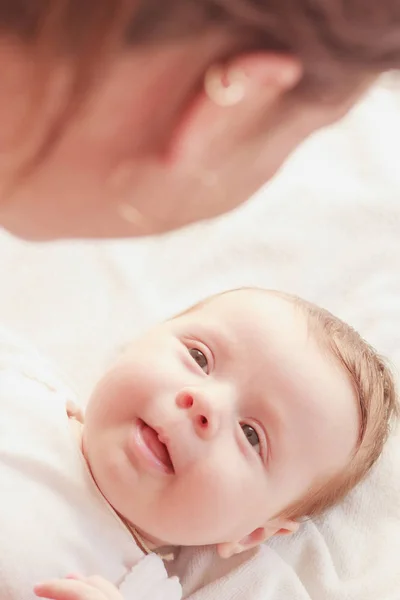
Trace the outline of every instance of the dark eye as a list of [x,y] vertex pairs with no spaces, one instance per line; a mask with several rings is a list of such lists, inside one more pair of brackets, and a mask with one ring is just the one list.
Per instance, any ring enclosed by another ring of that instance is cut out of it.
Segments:
[[259,453],[261,449],[259,436],[254,428],[247,424],[241,424],[242,429],[246,438],[252,447],[253,446]]
[[193,359],[203,371],[207,374],[209,373],[209,368],[207,359],[203,352],[195,348],[188,349],[190,354]]

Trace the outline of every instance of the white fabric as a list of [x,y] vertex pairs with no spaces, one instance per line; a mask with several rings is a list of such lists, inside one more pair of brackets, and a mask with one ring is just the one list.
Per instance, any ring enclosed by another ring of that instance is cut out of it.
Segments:
[[76,573],[84,576],[101,575],[119,587],[126,600],[179,600],[181,592],[177,578],[168,579],[163,563],[158,556],[145,557],[124,525],[104,499],[94,484],[73,433],[66,412],[66,401],[74,399],[48,370],[47,366],[29,352],[19,353],[9,337],[0,346],[0,593],[2,600],[34,600],[33,586],[41,581]]
[[[231,287],[255,285],[292,291],[323,305],[354,325],[391,360],[397,372],[400,362],[400,171],[399,167],[400,97],[390,90],[380,86],[341,124],[314,137],[301,148],[277,179],[246,206],[224,218],[164,238],[105,244],[71,243],[37,246],[21,243],[5,235],[0,238],[0,319],[27,337],[65,370],[82,397],[86,397],[94,382],[120,347],[149,325],[184,308],[208,294]],[[399,542],[400,541],[399,441],[388,449],[386,460],[369,482],[360,487],[353,497],[319,524],[310,524],[294,539],[284,538],[265,548],[249,563],[231,576],[241,598],[271,600],[397,600],[400,596]],[[236,598],[232,588],[224,588],[218,574],[234,568],[236,560],[222,565],[206,550],[189,560],[186,589],[197,589],[207,573],[207,580],[217,579],[216,588],[206,588],[205,599],[218,600]],[[182,565],[188,552],[182,553]]]

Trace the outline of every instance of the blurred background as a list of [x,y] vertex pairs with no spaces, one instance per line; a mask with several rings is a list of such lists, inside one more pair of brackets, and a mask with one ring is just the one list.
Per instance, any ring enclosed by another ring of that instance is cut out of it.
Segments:
[[298,294],[327,308],[352,324],[381,352],[387,355],[397,371],[400,363],[400,93],[391,77],[386,77],[352,113],[338,125],[317,134],[301,147],[273,182],[237,211],[215,221],[198,225],[162,238],[100,243],[58,243],[43,245],[27,244],[0,232],[0,321],[32,342],[61,369],[82,398],[87,398],[93,384],[121,347],[153,323],[170,316],[208,295],[228,288],[253,285],[279,289]]

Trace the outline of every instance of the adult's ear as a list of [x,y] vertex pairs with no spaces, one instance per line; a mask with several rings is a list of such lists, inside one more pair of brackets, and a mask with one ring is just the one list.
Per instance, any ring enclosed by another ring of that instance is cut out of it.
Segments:
[[235,141],[244,136],[246,131],[251,131],[252,125],[261,113],[267,115],[268,111],[274,107],[281,96],[296,86],[302,74],[301,64],[292,56],[267,52],[239,55],[226,64],[212,65],[205,74],[202,88],[184,112],[170,142],[169,153],[170,160],[190,163],[207,162],[207,158],[213,157],[212,163],[225,155]]
[[263,527],[258,528],[240,540],[235,542],[223,543],[217,545],[217,551],[221,558],[229,558],[234,555],[247,551],[259,545],[275,535],[289,535],[296,532],[299,527],[299,522],[290,519],[278,518],[274,519],[269,522]]

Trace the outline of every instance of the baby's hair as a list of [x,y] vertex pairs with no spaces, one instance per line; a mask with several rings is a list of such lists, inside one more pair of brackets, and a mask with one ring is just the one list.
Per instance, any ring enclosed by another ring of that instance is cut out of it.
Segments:
[[387,363],[361,335],[349,325],[326,310],[297,296],[282,292],[252,287],[227,291],[204,300],[180,315],[186,314],[207,304],[220,295],[244,291],[273,294],[291,303],[306,316],[311,332],[315,335],[322,348],[330,354],[346,372],[354,389],[359,405],[360,422],[358,442],[349,463],[343,471],[334,476],[330,475],[314,484],[304,496],[285,509],[281,516],[299,520],[306,517],[315,517],[336,505],[359,483],[364,479],[381,455],[392,425],[399,417],[399,405],[393,376]]
[[391,426],[397,419],[399,415],[398,399],[394,379],[386,360],[350,326],[326,310],[295,296],[274,292],[291,302],[307,316],[310,328],[317,335],[319,340],[345,370],[352,384],[358,400],[360,417],[359,439],[350,462],[342,472],[333,477],[331,476],[313,486],[301,500],[294,503],[284,511],[285,516],[296,519],[318,516],[341,501],[354,487],[364,479],[380,457],[390,432]]

